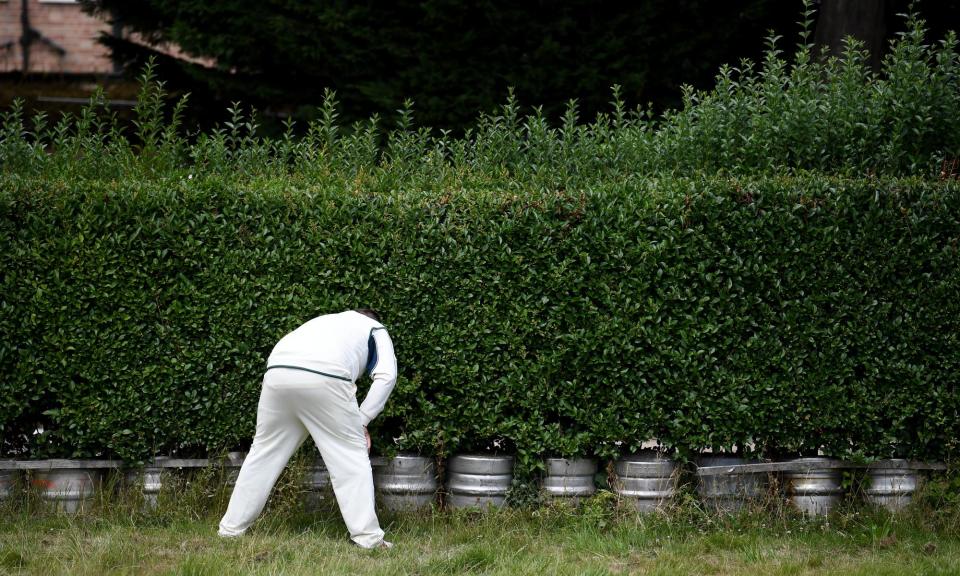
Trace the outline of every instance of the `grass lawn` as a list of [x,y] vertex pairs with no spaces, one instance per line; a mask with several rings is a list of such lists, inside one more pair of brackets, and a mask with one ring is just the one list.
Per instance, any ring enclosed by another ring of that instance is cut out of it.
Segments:
[[793,574],[879,575],[960,574],[960,541],[956,510],[915,509],[894,517],[881,511],[850,507],[824,520],[807,521],[783,510],[754,512],[732,517],[710,516],[689,503],[666,515],[643,515],[615,510],[607,493],[576,510],[563,506],[478,513],[460,511],[380,516],[395,549],[371,552],[352,547],[337,512],[329,508],[310,513],[288,507],[271,509],[243,538],[224,540],[215,535],[222,500],[218,500],[201,515],[180,509],[143,513],[119,505],[75,517],[40,513],[31,506],[7,506],[0,517],[0,574],[74,575],[141,574],[219,575],[224,574],[378,574],[382,575],[517,574],[615,575],[620,574]]

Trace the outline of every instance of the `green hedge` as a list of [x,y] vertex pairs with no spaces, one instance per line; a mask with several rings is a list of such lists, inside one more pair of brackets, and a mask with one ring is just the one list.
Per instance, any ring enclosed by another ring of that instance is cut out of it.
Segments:
[[314,315],[366,304],[381,309],[396,344],[401,373],[396,390],[375,428],[381,446],[436,452],[495,448],[516,451],[523,466],[546,454],[620,454],[653,437],[683,451],[756,443],[771,454],[822,448],[831,454],[949,459],[960,434],[960,186],[954,181],[847,179],[820,176],[747,178],[628,178],[580,189],[546,189],[519,194],[508,185],[388,189],[334,176],[310,181],[296,177],[67,180],[0,176],[0,333],[0,419],[5,453],[32,457],[109,455],[130,459],[242,447],[252,436],[259,382],[266,356],[276,339]]
[[928,44],[920,21],[913,17],[876,74],[853,43],[843,58],[822,61],[803,43],[792,64],[782,59],[773,40],[762,64],[721,69],[714,91],[686,93],[684,108],[655,119],[640,108],[629,110],[615,87],[610,111],[583,122],[573,100],[560,122],[523,110],[514,97],[460,137],[415,126],[410,102],[392,127],[374,119],[348,128],[339,124],[335,94],[327,93],[318,119],[274,139],[261,137],[255,115],[236,104],[226,125],[203,134],[183,129],[185,99],[170,107],[162,85],[146,68],[132,126],[124,127],[97,93],[77,117],[29,117],[21,102],[0,114],[0,379],[0,456],[113,456],[136,460],[164,453],[195,454],[248,444],[264,359],[277,338],[314,315],[363,305],[381,308],[397,346],[402,370],[398,388],[374,431],[380,446],[440,453],[478,449],[514,450],[526,470],[543,454],[625,454],[653,436],[682,453],[754,444],[770,456],[822,449],[836,456],[951,458],[958,438],[960,220],[956,160],[960,150],[960,56],[956,34]]
[[545,115],[540,107],[524,107],[511,93],[500,110],[478,113],[476,123],[461,136],[416,124],[414,102],[406,101],[393,122],[374,117],[348,127],[340,123],[336,93],[327,90],[316,118],[300,126],[289,120],[281,137],[264,138],[255,112],[237,104],[228,110],[231,121],[206,132],[182,124],[190,101],[186,95],[174,104],[149,65],[140,77],[142,87],[129,124],[120,121],[99,91],[76,117],[47,118],[43,113],[31,114],[20,101],[0,114],[0,165],[12,173],[50,178],[111,180],[176,178],[199,174],[267,176],[293,174],[314,180],[378,174],[381,179],[398,181],[397,187],[432,187],[450,176],[505,183],[524,195],[529,189],[601,187],[637,174],[683,176],[702,173],[747,176],[812,172],[854,177],[956,177],[960,147],[960,42],[953,31],[936,41],[928,40],[921,19],[908,17],[905,31],[893,41],[878,73],[871,68],[861,44],[851,40],[841,58],[820,58],[809,41],[809,20],[792,62],[784,59],[773,37],[763,60],[722,67],[712,91],[684,90],[684,106],[655,118],[650,111],[624,100],[620,87],[612,87],[610,109],[591,118],[581,117],[576,99],[571,99],[561,119]]

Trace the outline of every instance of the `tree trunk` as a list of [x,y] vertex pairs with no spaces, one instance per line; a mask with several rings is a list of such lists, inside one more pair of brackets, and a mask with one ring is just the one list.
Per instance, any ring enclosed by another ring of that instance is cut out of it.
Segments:
[[869,62],[875,70],[879,68],[883,52],[886,33],[886,4],[888,0],[821,0],[816,26],[814,41],[818,49],[826,48],[829,55],[842,55],[844,48],[844,39],[848,36],[852,36],[863,42],[870,55]]

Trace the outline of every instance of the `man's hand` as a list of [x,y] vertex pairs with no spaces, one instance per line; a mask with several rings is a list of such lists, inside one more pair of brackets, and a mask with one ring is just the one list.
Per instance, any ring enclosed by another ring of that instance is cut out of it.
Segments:
[[370,452],[372,447],[372,443],[370,435],[367,429],[365,426],[363,427],[366,440],[367,447],[368,453]]

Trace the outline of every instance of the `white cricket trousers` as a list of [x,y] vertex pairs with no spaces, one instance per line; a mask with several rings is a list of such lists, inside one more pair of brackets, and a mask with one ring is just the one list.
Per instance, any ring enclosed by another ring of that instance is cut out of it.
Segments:
[[265,373],[258,406],[255,436],[250,450],[242,465],[226,512],[219,525],[219,534],[223,536],[238,536],[244,533],[260,514],[277,479],[293,454],[309,434],[317,445],[329,474],[338,505],[352,541],[363,547],[372,547],[380,543],[384,536],[376,516],[373,478],[361,417],[356,398],[356,387],[353,383],[301,370],[276,368]]

